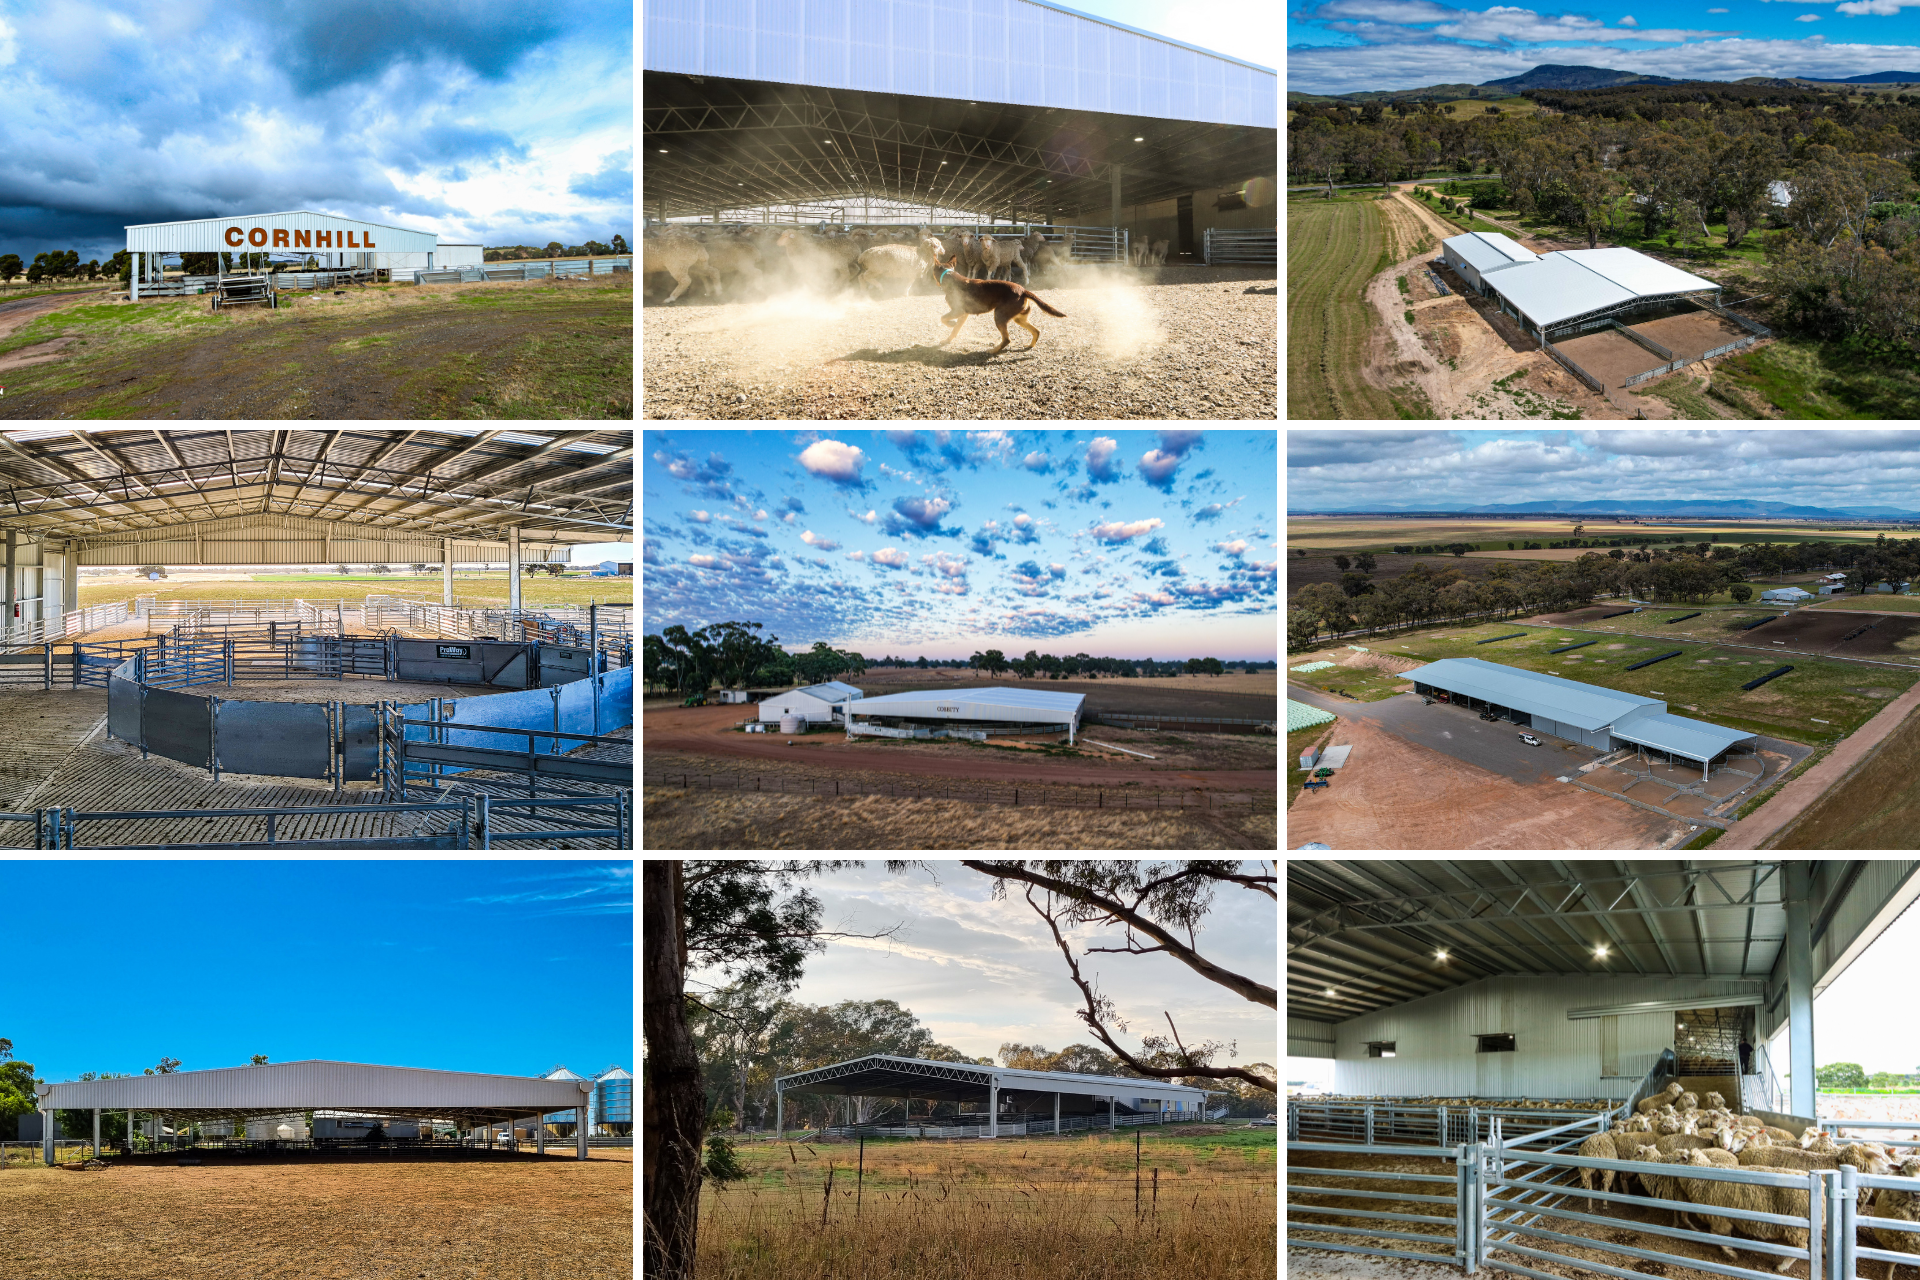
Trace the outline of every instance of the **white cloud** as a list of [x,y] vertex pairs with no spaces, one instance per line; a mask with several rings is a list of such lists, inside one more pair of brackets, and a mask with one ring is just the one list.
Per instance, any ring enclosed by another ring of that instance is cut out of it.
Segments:
[[877,510],[871,509],[863,515],[849,508],[849,513],[853,518],[866,524],[871,525],[875,523],[877,519]]
[[791,524],[795,522],[795,513],[789,512],[782,516],[782,523]]
[[1638,23],[1634,17],[1629,15],[1624,17],[1620,20],[1618,25],[1626,27],[1637,27]]
[[698,567],[714,567],[718,562],[715,556],[703,554],[696,554],[689,557],[689,562]]
[[831,551],[837,549],[840,544],[818,536],[809,530],[803,533],[801,540],[805,543],[822,551]]
[[1248,543],[1243,540],[1235,540],[1235,541],[1216,544],[1216,549],[1226,555],[1234,557],[1243,557],[1248,548]]
[[[1794,19],[1798,22],[1816,22],[1820,20],[1820,16],[1815,14],[1803,14]],[[1873,3],[1884,3],[1886,0],[1869,0],[1869,12]],[[1894,3],[1887,12],[1897,12],[1898,5]]]
[[866,554],[864,550],[856,550],[848,554],[848,558],[857,562],[864,562],[866,558]]
[[811,473],[841,483],[858,481],[865,454],[857,447],[830,440],[820,440],[810,446],[798,456],[800,464]]
[[1028,513],[1021,513],[1014,516],[1013,523],[1016,527],[1025,528],[1034,523],[1033,518]]
[[1056,563],[1051,563],[1048,567],[1050,576],[1057,579],[1065,577],[1066,571],[1066,566]]
[[1164,453],[1159,450],[1151,450],[1144,454],[1139,465],[1140,472],[1150,482],[1161,481],[1173,472],[1182,460],[1180,455]]
[[905,553],[895,548],[886,548],[872,554],[872,562],[897,569],[907,566],[910,557]]
[[1119,447],[1117,440],[1106,437],[1097,437],[1091,442],[1086,455],[1086,465],[1089,476],[1096,480],[1116,480],[1120,473],[1114,457]]
[[1149,519],[1125,523],[1112,522],[1094,526],[1090,531],[1095,538],[1105,542],[1121,542],[1162,527],[1164,522],[1158,518]]
[[690,519],[696,522],[703,523],[707,523],[711,521],[711,517],[710,513],[704,510],[695,510],[690,513]]
[[1050,470],[1052,466],[1052,460],[1050,456],[1042,452],[1034,451],[1024,457],[1022,464],[1026,469],[1039,472],[1044,472]]
[[752,518],[757,521],[763,521],[767,519],[768,513],[764,510],[756,510]]
[[1724,14],[1729,12],[1729,10],[1725,8],[1711,8],[1706,11],[1710,14]]

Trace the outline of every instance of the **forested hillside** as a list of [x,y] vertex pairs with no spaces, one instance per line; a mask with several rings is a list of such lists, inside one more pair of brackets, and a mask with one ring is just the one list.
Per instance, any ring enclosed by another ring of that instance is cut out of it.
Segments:
[[1757,267],[1776,327],[1799,337],[1838,340],[1908,355],[1920,351],[1920,208],[1913,204],[1920,164],[1920,94],[1879,95],[1860,102],[1845,93],[1763,84],[1691,84],[1525,92],[1539,110],[1521,115],[1430,103],[1295,103],[1289,127],[1289,173],[1296,183],[1385,182],[1419,177],[1435,169],[1501,175],[1476,203],[1545,218],[1590,242],[1643,244],[1653,237],[1683,252],[1736,253]]

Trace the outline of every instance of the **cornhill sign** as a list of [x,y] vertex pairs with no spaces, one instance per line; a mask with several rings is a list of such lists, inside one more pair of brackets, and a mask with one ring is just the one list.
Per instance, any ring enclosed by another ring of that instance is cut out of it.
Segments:
[[245,229],[230,225],[223,230],[222,237],[227,246],[237,248],[247,245],[257,248],[298,249],[346,249],[371,250],[378,247],[369,231],[356,232],[348,230],[341,231],[254,227]]

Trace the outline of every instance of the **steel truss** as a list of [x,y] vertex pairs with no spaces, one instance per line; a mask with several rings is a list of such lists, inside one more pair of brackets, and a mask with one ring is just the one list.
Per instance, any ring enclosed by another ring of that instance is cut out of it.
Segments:
[[872,1071],[880,1070],[957,1084],[975,1085],[985,1090],[991,1086],[993,1077],[992,1068],[930,1063],[881,1055],[872,1056],[775,1079],[775,1087],[778,1092],[834,1092],[830,1090],[815,1090],[812,1086]]

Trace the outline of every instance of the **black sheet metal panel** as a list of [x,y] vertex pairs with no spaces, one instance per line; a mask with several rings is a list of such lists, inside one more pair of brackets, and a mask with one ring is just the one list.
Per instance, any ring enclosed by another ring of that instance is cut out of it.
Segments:
[[141,686],[131,680],[115,676],[108,681],[108,728],[110,736],[137,746],[141,744]]
[[222,772],[322,779],[329,775],[330,745],[328,741],[327,710],[324,704],[261,702],[223,699],[218,706],[217,751]]
[[540,687],[551,687],[571,683],[588,678],[588,668],[591,656],[587,649],[540,645],[538,649],[538,682]]
[[153,753],[191,765],[206,767],[210,756],[212,715],[210,700],[200,695],[148,686],[141,718],[146,748]]
[[343,727],[342,749],[343,781],[365,781],[375,778],[378,764],[378,747],[376,713],[374,707],[357,705],[342,705]]
[[435,682],[458,684],[490,684],[499,687],[522,688],[527,684],[526,644],[518,641],[489,641],[467,639],[430,641],[402,640],[395,642],[395,678],[404,681]]

